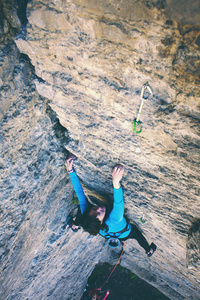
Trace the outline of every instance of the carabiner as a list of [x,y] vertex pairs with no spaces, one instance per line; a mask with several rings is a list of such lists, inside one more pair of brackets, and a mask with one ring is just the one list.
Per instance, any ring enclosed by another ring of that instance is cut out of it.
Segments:
[[[144,84],[141,91],[140,98],[141,100],[145,99],[143,100],[147,100],[153,93],[151,88],[148,82]],[[144,98],[145,89],[146,90],[150,91],[149,92],[148,96]]]
[[[144,84],[141,90],[140,96],[141,102],[137,117],[138,118],[134,119],[133,124],[133,131],[136,133],[140,133],[142,131],[141,122],[139,121],[143,106],[145,101],[149,99],[149,97],[153,94],[152,90],[150,86],[147,81],[147,83]],[[144,97],[145,92],[147,89],[149,93],[147,97]],[[136,126],[139,126],[139,130],[135,129],[138,127]]]

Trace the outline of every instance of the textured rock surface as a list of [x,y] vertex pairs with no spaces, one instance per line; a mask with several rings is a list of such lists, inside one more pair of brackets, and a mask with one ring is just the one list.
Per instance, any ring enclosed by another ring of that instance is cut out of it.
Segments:
[[[111,194],[111,170],[115,163],[119,162],[125,165],[126,170],[123,183],[127,217],[138,222],[144,213],[146,222],[139,225],[149,239],[157,243],[158,251],[148,260],[135,241],[128,241],[121,264],[157,287],[172,299],[198,299],[200,295],[199,256],[199,155],[199,24],[185,24],[181,26],[173,19],[167,18],[161,1],[78,1],[55,1],[30,1],[27,10],[28,24],[22,28],[15,41],[19,52],[10,37],[10,28],[19,28],[19,20],[16,13],[9,20],[9,11],[4,3],[4,20],[1,26],[2,37],[1,56],[1,119],[1,154],[2,187],[1,222],[3,230],[1,236],[1,299],[79,299],[88,277],[98,261],[113,262],[115,255],[105,245],[105,241],[100,237],[91,237],[82,231],[75,234],[66,228],[66,217],[72,209],[73,190],[63,165],[67,150],[77,155],[76,170],[83,182],[95,191]],[[154,95],[145,105],[142,113],[143,131],[139,136],[132,132],[132,121],[136,117],[140,103],[139,95],[141,87],[147,80],[152,86]],[[29,57],[35,72],[27,60],[19,51]],[[51,108],[55,112],[62,126],[59,126]]]

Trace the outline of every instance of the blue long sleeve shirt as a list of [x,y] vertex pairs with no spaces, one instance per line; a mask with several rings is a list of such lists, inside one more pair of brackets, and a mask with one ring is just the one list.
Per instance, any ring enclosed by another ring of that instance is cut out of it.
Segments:
[[[123,230],[124,230],[127,225],[127,221],[124,217],[124,210],[123,191],[121,186],[118,190],[114,188],[114,197],[113,208],[108,217],[105,223],[108,227],[108,230],[100,230],[100,234],[105,237],[108,235],[111,236],[115,236],[115,233],[120,239],[128,236],[131,230],[131,227],[129,223],[127,230],[121,234],[117,235],[117,233]],[[88,207],[88,202],[85,196],[82,186],[76,173],[72,172],[71,174],[70,172],[70,178],[80,204],[80,209],[82,214]]]

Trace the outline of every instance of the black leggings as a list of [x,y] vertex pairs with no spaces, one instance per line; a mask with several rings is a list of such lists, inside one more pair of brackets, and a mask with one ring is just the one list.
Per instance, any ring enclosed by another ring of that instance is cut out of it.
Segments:
[[135,225],[131,223],[131,230],[130,234],[125,238],[120,240],[126,241],[124,240],[131,239],[136,239],[140,246],[147,252],[149,252],[151,248],[150,247],[146,239],[139,228]]

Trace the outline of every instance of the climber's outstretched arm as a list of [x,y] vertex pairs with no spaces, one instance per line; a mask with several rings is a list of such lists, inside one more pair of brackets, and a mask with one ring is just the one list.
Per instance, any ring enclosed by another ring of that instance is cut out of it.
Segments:
[[73,167],[73,163],[75,158],[77,158],[73,155],[70,155],[68,159],[66,161],[66,165],[69,175],[70,173],[70,178],[74,189],[78,198],[80,205],[81,212],[83,215],[83,213],[88,207],[88,202],[85,196],[82,186],[76,173]]

